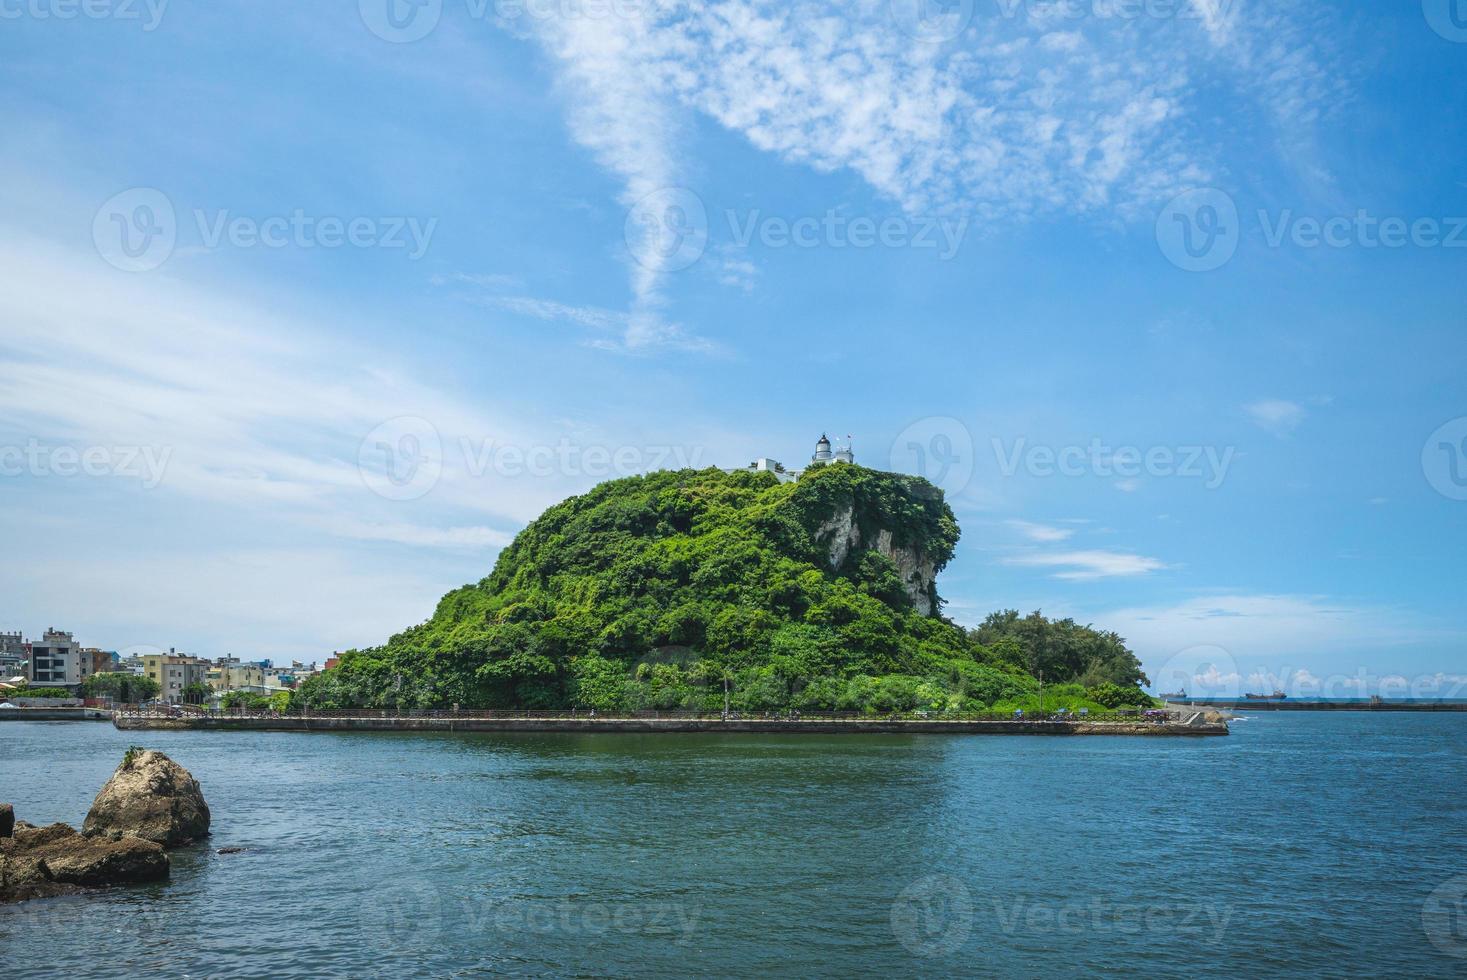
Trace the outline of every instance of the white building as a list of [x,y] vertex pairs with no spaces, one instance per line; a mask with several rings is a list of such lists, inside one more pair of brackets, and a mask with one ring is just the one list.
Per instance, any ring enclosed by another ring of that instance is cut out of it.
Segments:
[[[811,466],[827,465],[835,462],[854,463],[854,455],[850,444],[834,447],[826,435],[822,433],[811,459]],[[776,459],[761,456],[742,469],[747,472],[771,472],[782,482],[793,482],[799,479],[802,471],[788,469]],[[725,472],[738,472],[742,470],[737,469],[730,469]]]
[[39,687],[73,687],[81,685],[91,673],[90,656],[83,656],[80,646],[75,642],[71,633],[48,628],[42,640],[31,643],[29,675],[30,684]]

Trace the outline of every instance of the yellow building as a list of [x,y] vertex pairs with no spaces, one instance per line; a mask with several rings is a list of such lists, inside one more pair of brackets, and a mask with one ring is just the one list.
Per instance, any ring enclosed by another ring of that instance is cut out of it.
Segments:
[[161,699],[170,702],[182,702],[184,689],[195,684],[205,684],[209,665],[207,661],[170,652],[169,654],[147,654],[142,657],[145,676],[159,684]]
[[243,691],[251,693],[265,693],[267,689],[267,682],[265,670],[259,663],[230,663],[215,663],[207,671],[206,682],[211,689],[219,693],[234,691]]

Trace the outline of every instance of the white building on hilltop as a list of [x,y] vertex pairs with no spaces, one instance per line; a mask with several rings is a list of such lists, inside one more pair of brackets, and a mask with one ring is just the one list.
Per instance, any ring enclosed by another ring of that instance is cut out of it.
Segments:
[[[810,466],[822,466],[837,462],[854,463],[854,454],[849,442],[844,445],[834,447],[826,435],[822,433],[811,459]],[[726,472],[771,472],[782,482],[793,482],[799,479],[803,471],[788,469],[777,460],[769,457],[759,457],[745,467],[726,470]]]

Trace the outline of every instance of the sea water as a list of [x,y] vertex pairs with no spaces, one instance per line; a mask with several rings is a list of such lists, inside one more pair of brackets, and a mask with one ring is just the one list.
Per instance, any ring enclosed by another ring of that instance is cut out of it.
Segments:
[[0,722],[0,797],[31,823],[81,822],[93,797],[132,742],[164,751],[198,777],[214,814],[208,843],[174,852],[170,882],[0,907],[0,958],[5,976],[132,977],[799,974],[862,975],[1467,975],[1467,714],[1258,713],[1225,738],[1108,737],[121,732],[101,723]]

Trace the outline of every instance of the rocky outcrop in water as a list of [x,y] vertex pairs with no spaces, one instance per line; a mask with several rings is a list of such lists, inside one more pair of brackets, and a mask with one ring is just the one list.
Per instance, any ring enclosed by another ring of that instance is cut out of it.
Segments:
[[10,837],[0,838],[0,903],[72,893],[87,888],[141,883],[166,879],[169,873],[169,859],[160,845],[137,838],[111,839],[86,835],[63,823],[35,827],[22,821],[15,824]]
[[63,822],[40,827],[16,820],[11,804],[0,804],[0,904],[65,894],[92,888],[143,883],[167,879],[171,865],[164,848],[187,843],[209,834],[210,814],[196,779],[162,753],[131,749],[94,801],[81,833]]
[[84,829],[87,834],[112,838],[135,837],[169,847],[182,845],[207,836],[209,832],[210,814],[197,781],[183,768],[162,753],[154,751],[130,751],[97,796],[85,820]]

